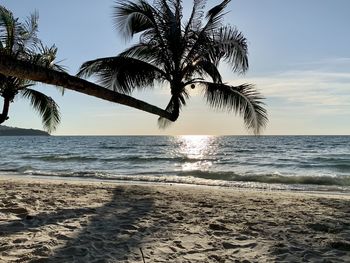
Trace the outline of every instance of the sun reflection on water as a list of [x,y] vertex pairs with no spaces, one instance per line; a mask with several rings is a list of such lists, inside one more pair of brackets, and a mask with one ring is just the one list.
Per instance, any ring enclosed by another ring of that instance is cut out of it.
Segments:
[[176,137],[176,140],[178,147],[176,150],[176,155],[183,157],[185,161],[181,165],[181,170],[183,171],[204,170],[208,170],[213,164],[212,160],[212,156],[216,154],[215,136],[199,135],[185,135]]

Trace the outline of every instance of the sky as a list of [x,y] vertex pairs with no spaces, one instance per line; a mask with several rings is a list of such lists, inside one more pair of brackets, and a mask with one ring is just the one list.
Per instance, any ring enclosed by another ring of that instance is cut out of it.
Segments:
[[[224,22],[238,28],[248,40],[250,69],[243,75],[237,75],[224,65],[220,67],[224,81],[232,84],[251,83],[264,95],[270,121],[262,134],[270,135],[350,135],[350,36],[349,32],[350,18],[350,1],[346,0],[232,0],[228,7]],[[61,124],[52,135],[173,135],[196,134],[225,135],[247,135],[251,133],[245,129],[242,118],[238,117],[231,113],[223,112],[209,108],[201,94],[195,89],[177,121],[166,129],[158,129],[157,116],[138,110],[67,90],[63,97],[55,87],[39,84],[37,89],[54,98],[61,108]],[[70,74],[76,74],[81,64],[86,61],[98,58],[116,55],[131,45],[113,28],[113,0],[79,0],[69,1],[29,0],[0,0],[0,4],[11,10],[15,16],[23,19],[35,10],[39,11],[39,37],[47,45],[55,44],[58,48],[58,60],[67,67]],[[4,124],[10,126],[42,129],[41,118],[29,107],[29,102],[22,99],[16,99],[10,110],[10,119]],[[149,91],[133,93],[133,96],[163,108],[167,105],[170,97],[170,90],[165,87],[158,87]],[[190,10],[193,1],[183,0],[184,10]],[[207,9],[221,2],[210,0],[207,3]]]

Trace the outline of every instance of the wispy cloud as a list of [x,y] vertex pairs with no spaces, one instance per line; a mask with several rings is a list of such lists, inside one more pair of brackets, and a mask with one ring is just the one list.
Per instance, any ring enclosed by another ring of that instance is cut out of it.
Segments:
[[[350,73],[337,72],[333,71],[309,70],[295,70],[280,73],[264,77],[260,77],[246,78],[245,81],[256,84],[257,87],[268,100],[269,101],[276,100],[276,99],[280,101],[279,108],[297,105],[300,107],[311,107],[315,109],[320,113],[350,113]],[[239,83],[236,81],[230,81],[233,85]]]
[[314,67],[323,68],[329,68],[341,66],[350,66],[350,57],[335,57],[331,58],[326,58],[313,61],[302,62],[298,63],[291,64],[292,66],[301,67],[306,67],[310,68],[311,67],[316,68]]

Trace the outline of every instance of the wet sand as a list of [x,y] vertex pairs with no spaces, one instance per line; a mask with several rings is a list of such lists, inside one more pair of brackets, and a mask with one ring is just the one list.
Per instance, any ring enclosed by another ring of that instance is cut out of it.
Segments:
[[350,262],[350,197],[339,195],[309,194],[293,192],[259,191],[258,190],[168,185],[149,185],[117,184],[94,182],[28,179],[10,178],[0,178],[0,262],[144,262],[148,263],[159,262]]

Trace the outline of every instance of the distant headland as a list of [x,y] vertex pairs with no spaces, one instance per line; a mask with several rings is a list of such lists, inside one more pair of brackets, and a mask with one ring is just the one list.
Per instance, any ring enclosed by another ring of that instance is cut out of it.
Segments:
[[26,129],[14,127],[10,127],[2,125],[0,125],[0,136],[49,136],[51,135],[46,132],[41,130],[30,129]]

